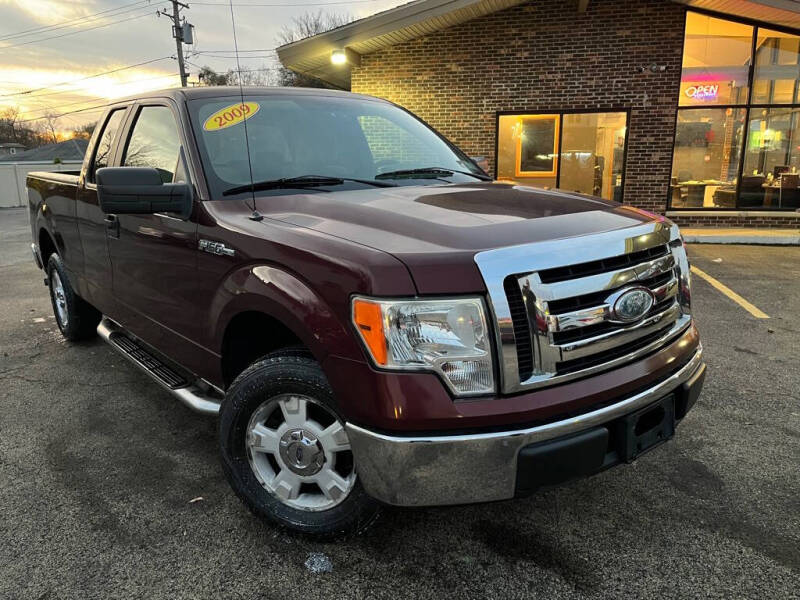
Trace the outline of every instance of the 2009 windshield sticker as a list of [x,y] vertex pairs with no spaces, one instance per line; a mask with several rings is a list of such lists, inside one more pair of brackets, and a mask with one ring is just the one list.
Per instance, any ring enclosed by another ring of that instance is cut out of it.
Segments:
[[261,106],[256,102],[248,102],[231,105],[223,108],[209,116],[203,124],[204,131],[218,131],[232,126],[242,122],[250,118],[256,114]]

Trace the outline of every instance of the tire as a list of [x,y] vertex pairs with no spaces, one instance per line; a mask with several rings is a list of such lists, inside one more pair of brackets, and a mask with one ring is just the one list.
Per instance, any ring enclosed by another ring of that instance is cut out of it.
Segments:
[[75,293],[59,254],[52,254],[47,263],[48,284],[52,306],[56,322],[63,336],[70,341],[77,341],[91,338],[96,335],[96,329],[101,319],[102,314]]
[[[268,355],[255,363],[238,376],[229,389],[220,410],[219,439],[223,470],[232,488],[248,508],[258,517],[294,532],[327,539],[360,533],[374,523],[379,514],[379,503],[366,494],[357,476],[349,446],[342,420],[337,410],[332,390],[317,362],[302,350],[286,350]],[[298,494],[297,480],[301,482]],[[300,410],[303,401],[306,409]]]

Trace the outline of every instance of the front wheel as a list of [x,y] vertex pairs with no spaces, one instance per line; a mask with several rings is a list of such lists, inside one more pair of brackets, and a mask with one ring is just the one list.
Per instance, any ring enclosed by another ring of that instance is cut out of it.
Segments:
[[232,384],[220,411],[219,439],[224,471],[235,492],[256,515],[294,531],[324,537],[330,537],[363,531],[378,517],[378,503],[366,494],[358,480],[349,440],[342,420],[337,412],[332,391],[318,364],[302,351],[284,351],[269,355],[244,371]]

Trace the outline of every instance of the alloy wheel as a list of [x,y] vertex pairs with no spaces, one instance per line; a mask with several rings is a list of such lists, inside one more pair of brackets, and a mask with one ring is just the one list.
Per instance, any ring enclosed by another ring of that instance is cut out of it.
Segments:
[[350,443],[343,424],[331,410],[310,397],[296,394],[284,394],[267,400],[256,409],[248,423],[245,442],[251,469],[262,486],[285,504],[297,509],[312,511],[328,510],[343,501],[353,488],[356,478]]

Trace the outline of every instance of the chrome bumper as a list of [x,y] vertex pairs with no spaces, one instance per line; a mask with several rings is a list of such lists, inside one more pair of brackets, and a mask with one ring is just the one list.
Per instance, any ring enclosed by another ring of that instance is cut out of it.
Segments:
[[526,429],[491,433],[445,436],[399,437],[374,432],[350,423],[346,425],[360,479],[366,491],[375,498],[388,504],[400,506],[424,506],[458,504],[503,500],[514,497],[517,472],[517,457],[523,446],[572,434],[598,426],[642,408],[665,396],[690,379],[702,364],[702,347],[695,354],[685,366],[657,385],[619,402],[573,418]]

